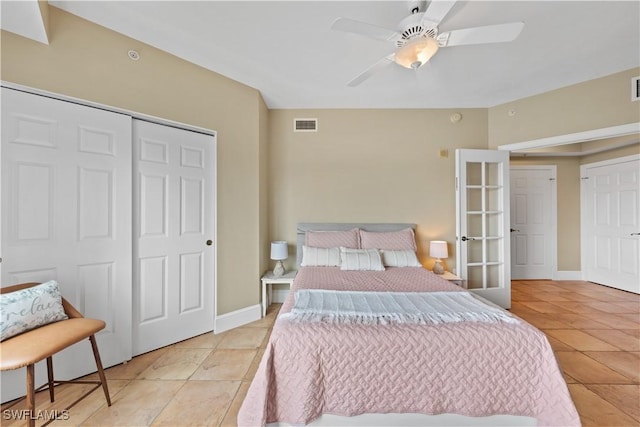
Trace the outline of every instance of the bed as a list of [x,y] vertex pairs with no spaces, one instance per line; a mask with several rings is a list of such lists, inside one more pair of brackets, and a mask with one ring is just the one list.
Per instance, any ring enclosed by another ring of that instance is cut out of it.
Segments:
[[[276,320],[263,357],[238,414],[238,426],[334,425],[580,425],[580,420],[553,352],[544,334],[530,324],[424,269],[410,253],[415,251],[414,224],[326,224],[304,223],[298,225],[297,246],[298,274]],[[405,300],[413,307],[406,312],[389,306]],[[471,304],[469,309],[458,310],[461,301]],[[440,305],[444,298],[453,302]]]

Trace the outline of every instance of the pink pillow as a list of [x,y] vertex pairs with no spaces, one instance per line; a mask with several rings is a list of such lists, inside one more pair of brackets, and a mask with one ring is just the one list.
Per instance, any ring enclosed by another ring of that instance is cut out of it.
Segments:
[[416,251],[417,249],[414,232],[410,227],[399,231],[389,232],[369,232],[364,230],[360,230],[360,237],[361,247],[365,249],[399,250],[409,250]]
[[327,248],[341,247],[354,248],[359,248],[359,236],[358,229],[357,228],[347,231],[307,231],[305,236],[306,240],[305,245],[310,247]]

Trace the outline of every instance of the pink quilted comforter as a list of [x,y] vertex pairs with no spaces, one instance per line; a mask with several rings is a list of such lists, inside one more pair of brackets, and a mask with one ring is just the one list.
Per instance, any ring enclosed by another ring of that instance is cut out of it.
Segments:
[[[572,426],[581,424],[552,350],[544,334],[524,321],[515,324],[467,322],[430,325],[402,324],[379,325],[312,323],[295,323],[278,317],[258,370],[240,410],[238,420],[239,426],[259,426],[278,421],[293,424],[308,424],[323,413],[350,416],[366,413],[412,413],[433,414],[452,413],[469,416],[518,415],[537,418],[538,425]],[[446,291],[464,290],[421,268],[389,268],[381,272],[342,271],[332,267],[302,267],[280,312],[290,311],[294,301],[294,290],[304,288],[405,292]]]

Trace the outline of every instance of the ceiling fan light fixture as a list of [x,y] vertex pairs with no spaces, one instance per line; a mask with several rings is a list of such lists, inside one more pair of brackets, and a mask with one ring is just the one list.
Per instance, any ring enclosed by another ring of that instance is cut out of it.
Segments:
[[410,41],[398,50],[395,55],[395,61],[397,64],[410,69],[416,69],[429,61],[432,56],[436,53],[439,47],[438,42],[434,39],[430,37],[420,37]]

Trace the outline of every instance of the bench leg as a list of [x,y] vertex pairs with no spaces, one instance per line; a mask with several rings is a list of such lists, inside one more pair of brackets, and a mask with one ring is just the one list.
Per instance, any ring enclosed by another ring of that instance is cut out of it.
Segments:
[[53,369],[52,356],[51,356],[47,358],[47,364],[48,384],[50,400],[52,402],[54,402],[54,376]]
[[95,337],[94,335],[89,337],[91,344],[99,376],[108,406],[111,406],[111,402],[106,379],[100,357]]
[[27,392],[26,399],[28,418],[28,427],[35,427],[35,420],[36,416],[35,411],[35,385],[34,387],[35,379],[34,364],[31,364],[26,367],[26,382]]

